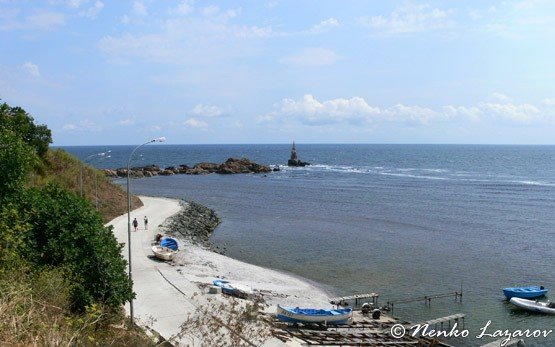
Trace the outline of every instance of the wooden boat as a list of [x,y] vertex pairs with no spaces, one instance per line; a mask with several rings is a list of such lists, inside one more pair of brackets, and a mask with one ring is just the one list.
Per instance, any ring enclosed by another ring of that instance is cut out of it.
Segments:
[[173,257],[177,251],[174,251],[166,247],[158,245],[153,245],[152,250],[153,254],[158,258],[162,260],[168,261],[173,259]]
[[217,286],[222,288],[222,292],[226,294],[246,299],[250,297],[253,293],[252,288],[244,285],[238,284],[233,284],[226,280],[218,279],[213,281],[213,285]]
[[531,286],[527,287],[511,287],[503,289],[504,294],[508,300],[514,297],[525,299],[533,299],[538,298],[547,294],[548,290],[542,286]]
[[346,324],[352,316],[352,308],[337,309],[336,310],[330,309],[321,309],[301,308],[297,307],[293,308],[289,307],[284,307],[278,304],[276,316],[281,321],[293,323],[305,323],[328,324],[334,325],[339,324]]
[[510,300],[511,303],[519,307],[529,311],[534,312],[548,314],[555,315],[555,302],[541,302],[513,297]]

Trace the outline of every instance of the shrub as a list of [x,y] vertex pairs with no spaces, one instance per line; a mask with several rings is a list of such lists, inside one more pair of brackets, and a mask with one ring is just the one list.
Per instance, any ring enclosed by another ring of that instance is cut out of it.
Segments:
[[30,229],[27,234],[25,241],[21,246],[21,253],[26,255],[28,261],[39,266],[65,266],[69,268],[72,275],[73,286],[71,296],[74,309],[81,310],[97,301],[113,308],[117,308],[133,297],[131,285],[126,273],[126,262],[121,255],[122,246],[118,244],[110,227],[104,227],[101,217],[87,201],[55,185],[50,185],[45,188],[28,190],[20,201],[21,209],[26,214]]

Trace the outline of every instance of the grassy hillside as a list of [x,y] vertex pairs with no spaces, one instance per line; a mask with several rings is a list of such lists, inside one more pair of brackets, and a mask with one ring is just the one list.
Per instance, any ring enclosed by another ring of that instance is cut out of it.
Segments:
[[[127,212],[127,196],[126,191],[119,186],[115,184],[100,171],[90,166],[84,164],[77,158],[62,149],[49,149],[43,161],[34,171],[28,179],[28,186],[42,186],[52,182],[57,183],[63,187],[68,189],[79,195],[81,190],[80,187],[80,169],[83,168],[83,194],[87,199],[91,201],[92,205],[96,207],[96,197],[98,193],[98,209],[103,217],[103,221],[107,222],[118,216]],[[138,197],[132,196],[132,209],[139,207],[143,205]]]

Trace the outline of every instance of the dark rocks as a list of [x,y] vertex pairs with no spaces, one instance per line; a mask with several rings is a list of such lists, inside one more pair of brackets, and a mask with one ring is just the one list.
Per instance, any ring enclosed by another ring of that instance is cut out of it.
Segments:
[[[213,173],[223,174],[268,173],[272,171],[268,166],[255,163],[246,158],[228,158],[226,162],[221,164],[208,162],[202,162],[195,165],[192,168],[184,164],[177,166],[170,166],[163,169],[156,165],[152,165],[141,167],[133,167],[130,171],[130,177],[138,178],[145,177],[152,177],[158,175],[168,176],[176,174],[203,175]],[[127,177],[127,168],[119,168],[115,170],[103,170],[108,177]],[[273,171],[279,171],[279,168],[274,170]]]
[[304,162],[298,159],[296,149],[295,143],[293,141],[293,145],[291,151],[291,156],[289,160],[288,161],[288,166],[297,167],[303,167],[311,164],[307,162]]
[[177,214],[170,218],[164,227],[167,234],[175,234],[181,236],[195,244],[206,246],[210,246],[209,239],[212,233],[220,223],[220,220],[214,211],[200,204],[194,202],[190,202]]

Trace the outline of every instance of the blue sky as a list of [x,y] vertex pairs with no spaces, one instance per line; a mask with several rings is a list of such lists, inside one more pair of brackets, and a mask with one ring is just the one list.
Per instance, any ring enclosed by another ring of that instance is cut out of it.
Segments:
[[327,1],[323,0],[215,1],[132,1],[76,0],[22,1],[0,0],[0,98],[9,104],[21,106],[52,129],[55,145],[136,144],[163,135],[173,144],[215,143],[364,143],[478,143],[555,144],[555,1],[539,0],[493,1]]

